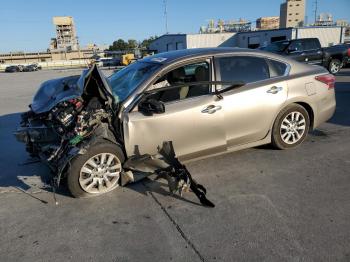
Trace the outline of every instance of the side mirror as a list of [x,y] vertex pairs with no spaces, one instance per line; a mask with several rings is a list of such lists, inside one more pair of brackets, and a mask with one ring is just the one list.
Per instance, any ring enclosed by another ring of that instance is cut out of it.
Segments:
[[296,48],[288,48],[287,51],[287,53],[291,53],[296,52],[299,50]]
[[165,112],[165,107],[163,102],[153,99],[147,99],[145,100],[140,102],[138,106],[139,112],[143,113],[145,115],[150,116],[154,114],[160,114]]

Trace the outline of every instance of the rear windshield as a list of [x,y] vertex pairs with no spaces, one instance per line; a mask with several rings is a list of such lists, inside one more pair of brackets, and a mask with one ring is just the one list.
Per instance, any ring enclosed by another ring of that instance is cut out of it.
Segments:
[[264,48],[262,49],[270,52],[280,53],[284,52],[287,47],[288,46],[290,42],[288,41],[284,41],[282,42],[275,42],[268,45]]

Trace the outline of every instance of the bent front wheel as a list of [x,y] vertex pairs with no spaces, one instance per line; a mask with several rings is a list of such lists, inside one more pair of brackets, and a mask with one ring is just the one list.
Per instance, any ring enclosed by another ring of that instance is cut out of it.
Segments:
[[120,174],[122,170],[122,164],[124,161],[124,156],[119,146],[109,142],[102,142],[94,145],[89,148],[87,153],[83,155],[79,155],[72,160],[71,166],[68,172],[68,176],[67,180],[69,189],[73,196],[78,197],[82,197],[97,196],[109,192],[118,187],[120,180]]

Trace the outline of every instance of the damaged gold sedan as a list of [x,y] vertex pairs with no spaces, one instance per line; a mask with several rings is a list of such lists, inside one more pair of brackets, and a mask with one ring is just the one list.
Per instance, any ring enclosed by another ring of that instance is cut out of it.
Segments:
[[205,197],[206,189],[194,181],[182,162],[269,143],[280,149],[295,147],[303,142],[310,128],[314,128],[331,117],[335,110],[334,77],[322,68],[303,64],[266,52],[229,48],[212,48],[175,51],[148,57],[132,64],[106,78],[95,65],[78,76],[50,80],[42,84],[34,98],[29,111],[22,115],[21,127],[15,133],[18,140],[24,142],[31,157],[39,157],[49,165],[53,171],[56,185],[66,175],[69,189],[75,197],[99,195],[156,172],[168,180],[171,191],[181,190],[189,186],[204,205],[213,206]]

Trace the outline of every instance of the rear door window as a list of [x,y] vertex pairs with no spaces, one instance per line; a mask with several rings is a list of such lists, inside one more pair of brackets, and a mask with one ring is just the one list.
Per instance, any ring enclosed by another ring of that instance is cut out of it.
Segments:
[[305,40],[305,50],[315,50],[320,48],[318,43],[316,39],[308,39],[310,40]]
[[304,46],[303,42],[299,41],[295,41],[293,42],[292,42],[288,48],[290,51],[297,52],[304,51],[305,49],[305,44]]
[[265,59],[263,58],[247,56],[232,56],[230,57],[222,57],[216,59],[216,64],[218,69],[219,79],[224,82],[236,83],[237,82],[246,84],[259,81],[265,80],[270,78],[269,67]]

